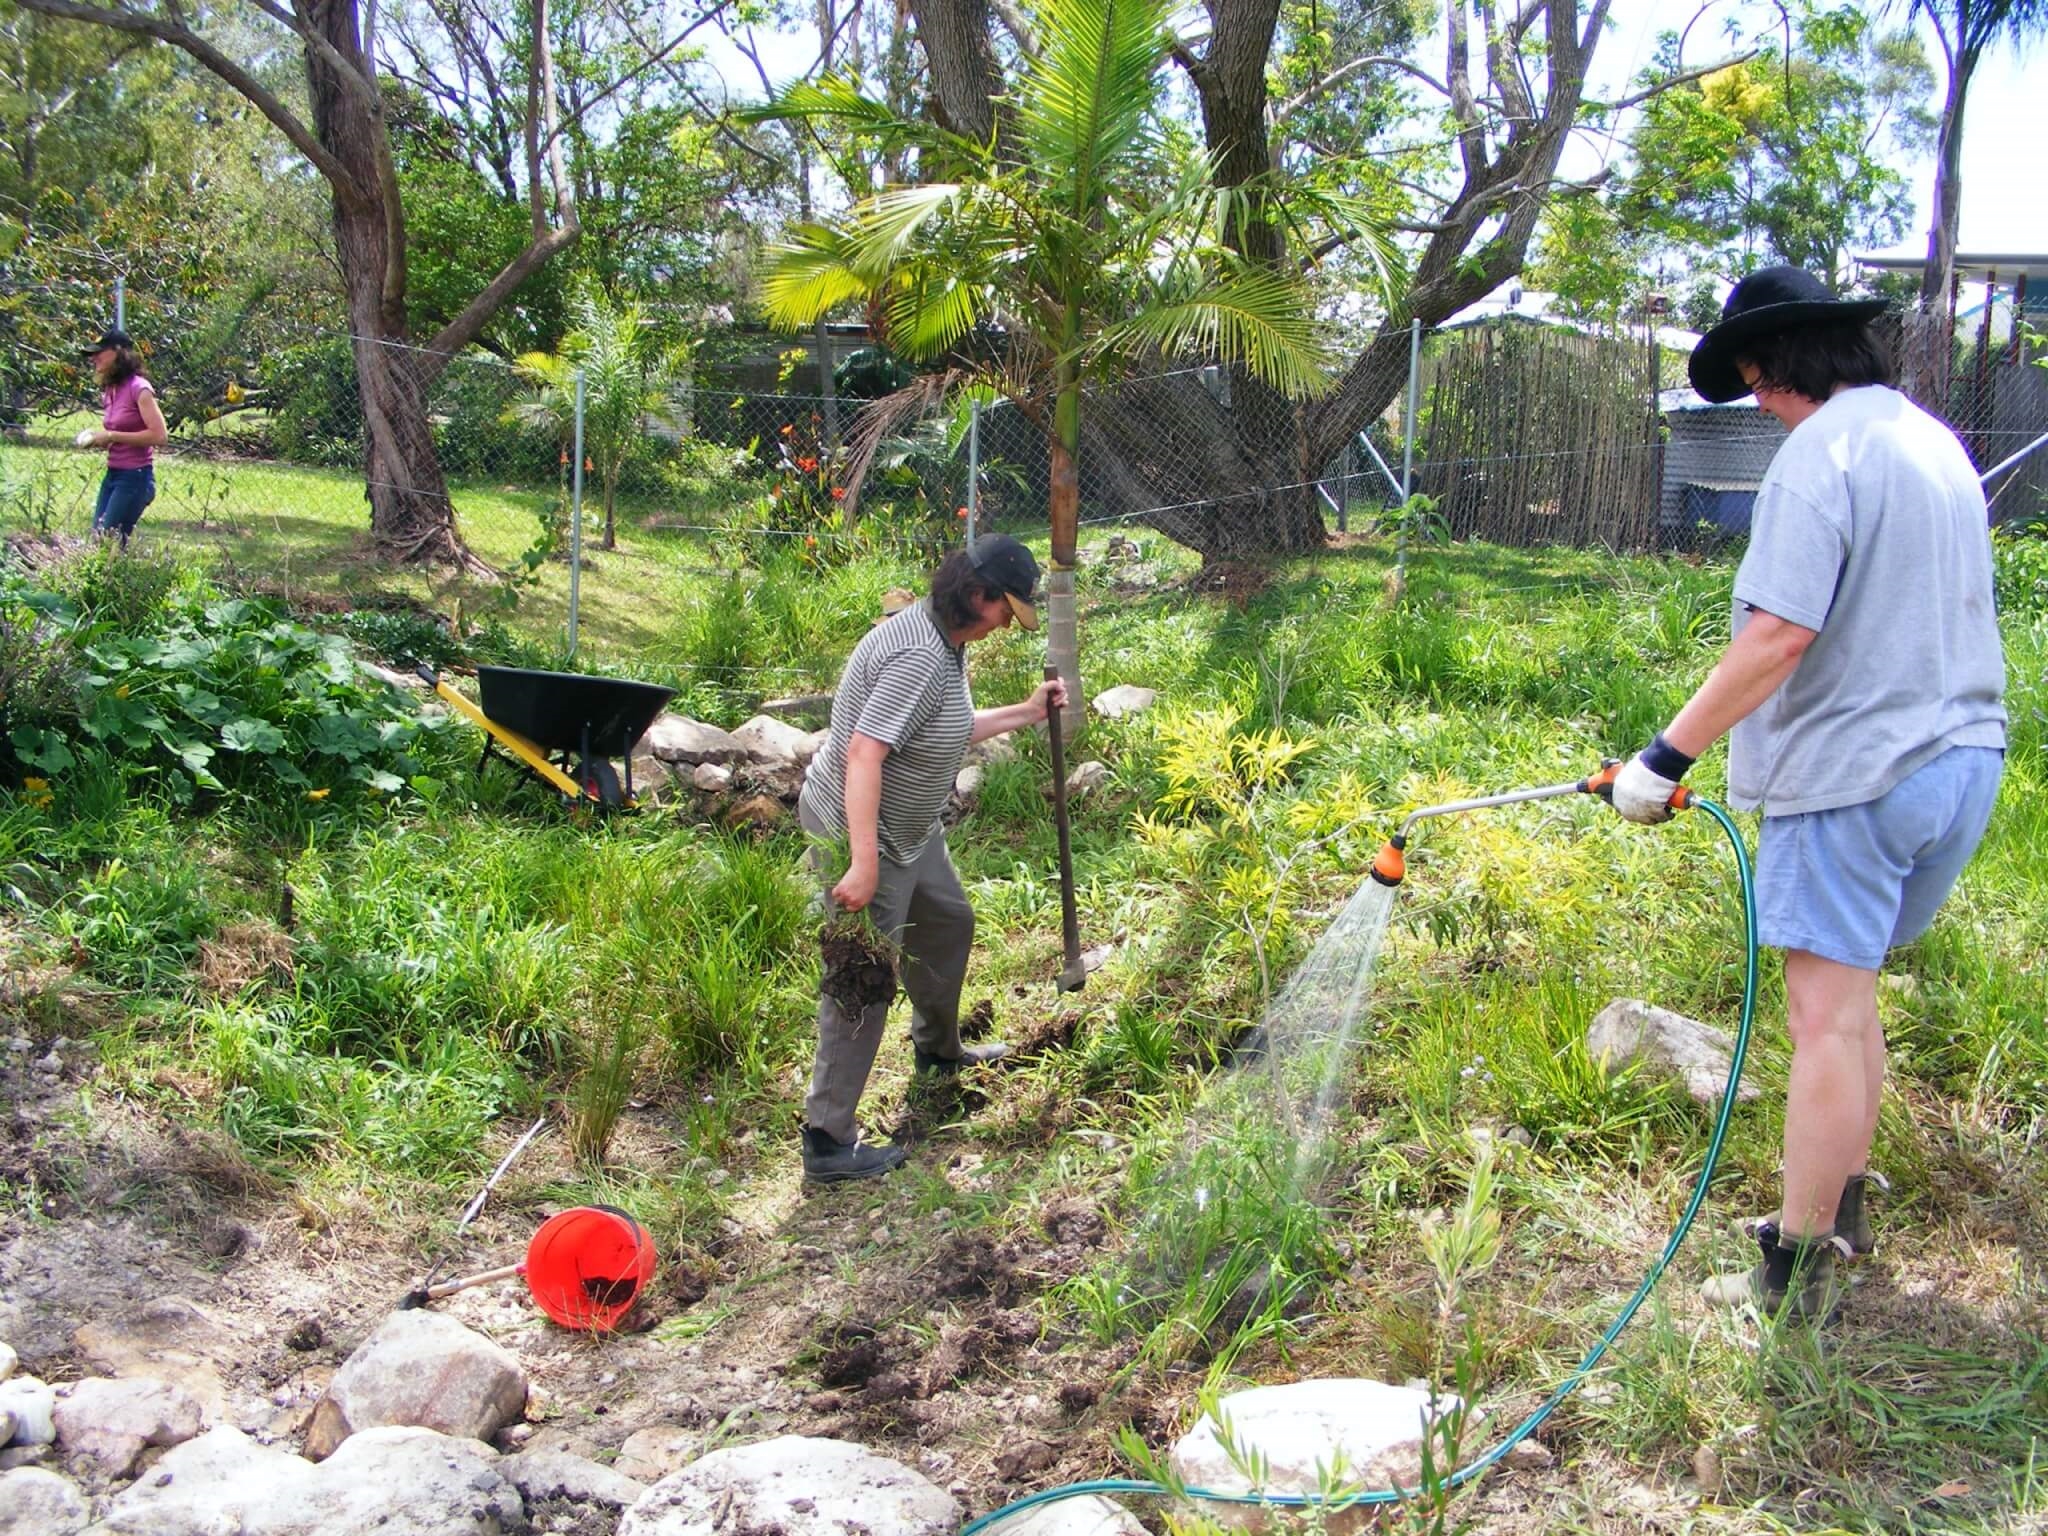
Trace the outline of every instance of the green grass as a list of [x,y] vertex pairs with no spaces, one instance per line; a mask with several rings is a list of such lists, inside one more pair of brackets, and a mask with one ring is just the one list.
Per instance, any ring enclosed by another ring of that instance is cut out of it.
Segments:
[[[1098,1205],[1111,1228],[1099,1260],[1038,1294],[1048,1381],[1085,1367],[1193,1413],[1192,1389],[1311,1375],[1440,1375],[1461,1358],[1481,1398],[1525,1405],[1561,1377],[1618,1307],[1680,1210],[1707,1142],[1708,1114],[1661,1082],[1601,1074],[1580,1045],[1587,1020],[1613,996],[1640,996],[1728,1026],[1740,1001],[1739,917],[1724,843],[1704,817],[1645,831],[1580,798],[1427,824],[1416,840],[1323,1159],[1304,1170],[1271,1122],[1223,1111],[1231,1054],[1352,891],[1406,808],[1491,789],[1565,780],[1641,743],[1699,681],[1725,633],[1730,566],[1466,546],[1416,550],[1401,603],[1384,601],[1389,550],[1358,546],[1282,567],[1242,609],[1180,583],[1193,563],[1147,535],[1149,581],[1084,567],[1084,661],[1090,692],[1126,680],[1161,690],[1151,712],[1089,726],[1075,753],[1106,762],[1111,782],[1072,807],[1084,941],[1114,946],[1080,998],[1055,1000],[1059,909],[1044,743],[1026,737],[950,840],[980,923],[967,997],[993,996],[1005,1034],[1035,1047],[939,1129],[941,1150],[867,1199],[927,1264],[942,1209],[956,1232],[1023,1234],[1050,1202]],[[817,972],[798,838],[743,841],[709,831],[689,810],[580,822],[502,771],[419,800],[179,811],[104,773],[80,770],[45,808],[0,795],[0,890],[16,945],[109,1000],[100,1042],[112,1089],[225,1134],[306,1201],[452,1202],[491,1161],[490,1125],[620,1092],[617,1041],[645,1047],[634,1091],[656,1107],[660,1150],[581,1173],[554,1194],[626,1204],[670,1247],[788,1186]],[[1895,1185],[1851,1320],[1819,1343],[1702,1314],[1690,1293],[1703,1273],[1740,1257],[1722,1219],[1773,1199],[1786,1065],[1780,982],[1768,963],[1751,1068],[1764,1095],[1738,1112],[1713,1202],[1658,1299],[1546,1436],[1564,1470],[1543,1485],[1489,1483],[1450,1509],[1483,1529],[1610,1530],[1616,1482],[1670,1483],[1710,1449],[1721,1485],[1684,1517],[1692,1531],[2020,1529],[2048,1514],[2037,1458],[2048,1402],[2037,1246],[2047,1232],[2048,988],[2045,613],[2019,605],[2005,617],[2014,722],[2005,789],[1987,842],[1928,938],[1896,958],[1882,1001],[1896,1062],[1875,1161]],[[583,591],[595,659],[683,685],[688,707],[729,719],[766,693],[828,684],[899,568],[709,574],[702,542],[644,528],[639,507]],[[265,494],[300,511],[209,533],[160,505],[143,528],[236,578],[292,576],[327,596],[427,595],[420,579],[367,566],[346,478],[284,471]],[[1498,1255],[1442,1282],[1445,1223],[1477,1197],[1473,1129],[1499,1152],[1482,1205],[1498,1217]],[[1020,698],[1040,675],[1040,640],[1009,632],[972,655],[979,701]],[[489,558],[516,554],[532,510],[492,490],[462,502],[470,536]],[[725,1309],[801,1281],[768,1260],[671,1330],[717,1348]],[[912,1105],[896,1023],[862,1113],[884,1128]],[[295,919],[288,966],[226,964],[278,925],[288,885]],[[545,647],[559,618],[548,586],[509,616],[514,638]],[[890,1258],[881,1243],[831,1256],[858,1277]],[[945,1171],[950,1147],[979,1159],[972,1187]],[[1723,793],[1719,752],[1694,782]]]

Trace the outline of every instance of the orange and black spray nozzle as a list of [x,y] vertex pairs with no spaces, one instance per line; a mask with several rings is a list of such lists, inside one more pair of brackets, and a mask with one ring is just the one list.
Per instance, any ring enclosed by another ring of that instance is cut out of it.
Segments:
[[[1611,803],[1613,785],[1623,763],[1619,759],[1604,759],[1600,770],[1581,782],[1578,787],[1581,791],[1594,794]],[[1668,803],[1673,811],[1691,809],[1696,799],[1693,791],[1680,784],[1670,796]]]
[[[1595,794],[1611,803],[1613,783],[1621,767],[1620,760],[1605,760],[1597,772],[1583,779],[1441,804],[1412,811],[1375,857],[1370,870],[1373,879],[1386,887],[1398,886],[1405,877],[1405,851],[1409,831],[1417,821],[1438,816],[1583,793]],[[1681,784],[1673,793],[1669,802],[1673,810],[1690,809],[1696,801],[1693,792]]]

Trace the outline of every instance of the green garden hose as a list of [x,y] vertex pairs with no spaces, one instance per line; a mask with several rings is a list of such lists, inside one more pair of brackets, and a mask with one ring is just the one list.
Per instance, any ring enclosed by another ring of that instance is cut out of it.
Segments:
[[[1495,1447],[1444,1477],[1443,1487],[1459,1487],[1477,1478],[1537,1430],[1594,1369],[1659,1282],[1701,1210],[1727,1135],[1750,1039],[1757,995],[1759,960],[1758,925],[1751,863],[1739,829],[1722,805],[1691,795],[1686,804],[1706,811],[1724,831],[1734,857],[1742,898],[1746,955],[1741,1011],[1729,1070],[1703,1163],[1689,1200],[1671,1236],[1613,1323],[1604,1331],[1576,1368]],[[960,1536],[975,1536],[1004,1520],[1038,1506],[1085,1495],[1180,1495],[1205,1502],[1296,1508],[1321,1506],[1332,1509],[1394,1504],[1415,1497],[1419,1489],[1388,1488],[1353,1492],[1330,1498],[1312,1494],[1227,1493],[1190,1486],[1173,1489],[1149,1480],[1110,1478],[1068,1484],[1027,1495],[966,1524]]]

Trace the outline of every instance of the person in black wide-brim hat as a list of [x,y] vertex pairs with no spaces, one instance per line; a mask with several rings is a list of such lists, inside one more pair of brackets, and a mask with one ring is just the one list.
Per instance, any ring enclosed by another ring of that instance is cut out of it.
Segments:
[[[1043,721],[1066,700],[1064,684],[1047,680],[1019,704],[976,710],[969,694],[965,647],[1012,624],[1035,631],[1038,565],[1026,545],[997,533],[949,555],[932,576],[928,597],[884,617],[854,648],[835,692],[827,741],[810,766],[799,800],[800,823],[816,840],[814,858],[831,904],[844,912],[866,912],[881,935],[900,950],[900,981],[912,1004],[910,1028],[916,1070],[937,1075],[1001,1059],[1008,1048],[999,1042],[966,1043],[961,1038],[959,1006],[976,920],[950,860],[941,818],[970,744]],[[819,1045],[805,1111],[802,1158],[807,1181],[831,1183],[882,1176],[904,1160],[904,1147],[861,1142],[856,1117],[889,1010],[888,998],[854,1010],[822,991],[818,1011]],[[827,851],[843,837],[847,866],[827,868]]]
[[1722,734],[1730,734],[1729,801],[1738,809],[1762,808],[1755,884],[1762,942],[1783,949],[1792,1059],[1785,1118],[1783,1197],[1777,1214],[1737,1224],[1762,1252],[1752,1268],[1710,1278],[1702,1293],[1710,1304],[1824,1321],[1841,1301],[1835,1261],[1870,1253],[1874,1243],[1866,1198],[1883,1180],[1867,1167],[1885,1076],[1885,1043],[1877,1012],[1877,979],[1887,951],[1924,933],[1983,835],[1998,791],[2005,740],[2002,649],[1995,616],[1986,501],[1972,464],[1951,431],[1893,388],[1890,359],[1871,326],[1882,301],[1834,298],[1814,276],[1779,266],[1743,278],[1689,361],[1694,390],[1714,403],[1749,395],[1790,431],[1757,492],[1750,543],[1734,581],[1733,639],[1692,700],[1615,779],[1613,805],[1633,822],[1664,821],[1678,783]]

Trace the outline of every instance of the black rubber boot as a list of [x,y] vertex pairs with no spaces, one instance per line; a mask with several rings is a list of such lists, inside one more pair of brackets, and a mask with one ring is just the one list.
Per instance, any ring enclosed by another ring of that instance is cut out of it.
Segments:
[[[1874,1237],[1866,1196],[1871,1188],[1888,1193],[1890,1188],[1888,1181],[1880,1174],[1865,1172],[1850,1176],[1846,1182],[1838,1206],[1834,1231],[1846,1243],[1849,1257],[1865,1257],[1874,1251]],[[1752,1241],[1757,1240],[1766,1226],[1775,1227],[1778,1218],[1749,1216],[1737,1219],[1731,1226],[1736,1235]]]
[[918,1050],[914,1051],[915,1070],[922,1073],[955,1073],[963,1066],[987,1064],[1001,1059],[1009,1053],[1008,1044],[1001,1042],[987,1042],[964,1046],[958,1058],[943,1058]]
[[1776,1223],[1762,1222],[1756,1235],[1763,1260],[1747,1272],[1716,1275],[1702,1285],[1702,1299],[1713,1307],[1752,1308],[1768,1319],[1792,1318],[1804,1322],[1827,1322],[1841,1305],[1842,1289],[1835,1275],[1836,1259],[1847,1256],[1847,1241],[1831,1232],[1809,1239],[1784,1242]]
[[858,1141],[842,1144],[820,1129],[806,1126],[803,1132],[803,1165],[805,1181],[815,1183],[828,1184],[883,1176],[905,1160],[905,1149],[898,1146],[871,1146]]

